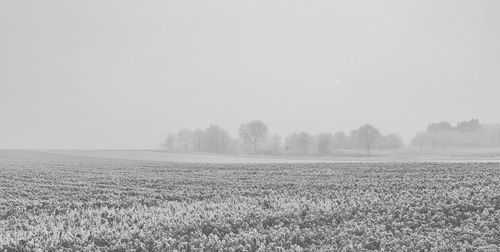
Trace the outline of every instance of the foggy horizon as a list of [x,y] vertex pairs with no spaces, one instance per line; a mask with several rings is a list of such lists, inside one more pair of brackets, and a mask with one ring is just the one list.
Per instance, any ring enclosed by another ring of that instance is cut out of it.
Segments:
[[26,1],[2,0],[0,6],[0,251],[425,251],[500,251],[500,1],[454,0],[258,0],[250,1],[228,0],[142,0]]
[[237,138],[240,123],[261,120],[267,124],[271,134],[279,134],[283,137],[293,132],[306,131],[313,134],[342,131],[347,133],[366,123],[372,124],[385,134],[399,133],[406,142],[432,122],[448,121],[452,123],[477,118],[484,124],[500,123],[497,110],[500,106],[500,42],[500,2],[438,1],[261,1],[255,2],[201,1],[105,1],[68,2],[60,0],[45,2],[0,1],[0,148],[53,149],[157,149],[168,133],[175,133],[184,128],[205,128],[215,123]]

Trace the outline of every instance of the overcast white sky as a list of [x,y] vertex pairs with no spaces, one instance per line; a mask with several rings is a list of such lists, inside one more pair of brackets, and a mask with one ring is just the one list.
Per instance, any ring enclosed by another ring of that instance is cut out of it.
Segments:
[[213,0],[146,1],[102,0],[70,1],[66,0],[34,1],[0,0],[0,148],[157,148],[167,132],[175,132],[183,128],[205,127],[212,123],[219,124],[235,136],[239,124],[254,119],[264,120],[272,132],[283,135],[303,129],[312,133],[344,131],[348,132],[364,123],[372,123],[384,133],[398,132],[407,139],[430,122],[445,120],[453,122],[473,118],[489,123],[500,122],[500,1],[418,0],[371,1],[349,0],[271,0],[259,1]]

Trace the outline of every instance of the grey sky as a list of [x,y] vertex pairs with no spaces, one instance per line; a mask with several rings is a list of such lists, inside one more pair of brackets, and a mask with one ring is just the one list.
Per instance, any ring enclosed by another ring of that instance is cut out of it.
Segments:
[[271,131],[283,135],[304,129],[312,133],[348,131],[364,123],[370,123],[380,128],[384,133],[397,132],[408,138],[432,121],[447,120],[454,122],[475,117],[486,123],[500,122],[500,1],[442,1],[428,0],[420,1],[294,0],[238,1],[234,0],[164,1],[69,1],[65,0],[37,1],[0,0],[0,148],[156,148],[167,132],[175,132],[183,128],[202,128],[214,122],[229,130],[234,137],[240,122],[260,119],[267,123]]

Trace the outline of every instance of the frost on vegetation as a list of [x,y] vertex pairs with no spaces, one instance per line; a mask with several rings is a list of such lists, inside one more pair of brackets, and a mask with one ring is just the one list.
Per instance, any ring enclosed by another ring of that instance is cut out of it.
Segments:
[[391,163],[297,164],[206,165],[121,161],[97,161],[87,162],[61,161],[54,165],[46,161],[0,163],[0,251],[43,251],[68,250],[93,251],[97,250],[120,251],[134,250],[147,251],[409,251],[500,251],[500,166],[496,164]]

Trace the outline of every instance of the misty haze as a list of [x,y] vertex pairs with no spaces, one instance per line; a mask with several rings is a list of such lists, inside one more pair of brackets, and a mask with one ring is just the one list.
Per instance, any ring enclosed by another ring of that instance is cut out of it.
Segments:
[[32,1],[0,0],[0,251],[500,251],[500,17],[499,1],[432,0],[368,0],[170,1],[144,0]]

